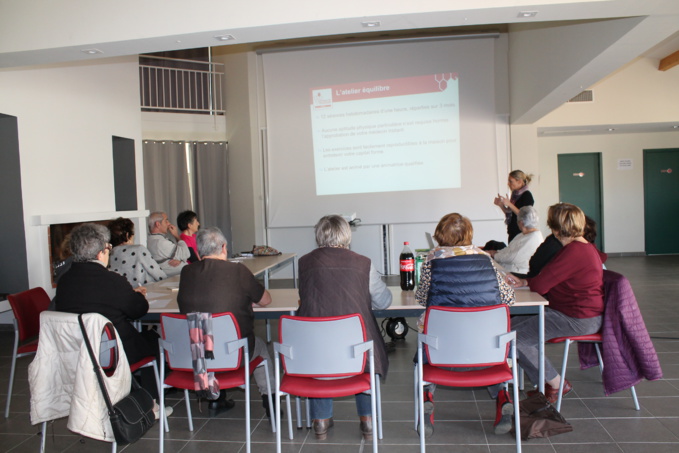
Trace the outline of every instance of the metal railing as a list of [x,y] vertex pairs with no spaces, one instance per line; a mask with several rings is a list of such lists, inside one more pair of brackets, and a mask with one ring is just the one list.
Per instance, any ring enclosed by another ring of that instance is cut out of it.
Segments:
[[156,111],[180,113],[192,113],[216,115],[224,115],[223,102],[223,87],[224,77],[223,64],[193,60],[187,60],[141,55],[139,67],[140,75],[140,98],[142,111]]

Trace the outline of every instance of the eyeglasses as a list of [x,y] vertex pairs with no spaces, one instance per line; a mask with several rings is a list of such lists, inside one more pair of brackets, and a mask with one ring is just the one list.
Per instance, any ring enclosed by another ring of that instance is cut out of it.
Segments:
[[113,247],[112,244],[108,243],[107,243],[105,247],[105,250],[111,251]]

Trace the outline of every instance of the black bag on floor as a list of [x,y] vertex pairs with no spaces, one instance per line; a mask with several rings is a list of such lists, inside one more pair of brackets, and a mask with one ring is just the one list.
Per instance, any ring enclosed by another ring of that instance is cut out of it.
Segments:
[[122,445],[137,442],[153,425],[156,419],[153,411],[154,401],[150,394],[144,389],[132,377],[132,388],[129,394],[113,406],[107,392],[99,364],[96,360],[82,320],[82,315],[79,315],[79,322],[90,357],[104,398],[107,405],[110,421],[116,442]]
[[559,434],[573,431],[572,425],[568,423],[552,404],[548,402],[544,394],[538,392],[519,402],[520,410],[521,438],[525,440],[532,438],[544,438]]

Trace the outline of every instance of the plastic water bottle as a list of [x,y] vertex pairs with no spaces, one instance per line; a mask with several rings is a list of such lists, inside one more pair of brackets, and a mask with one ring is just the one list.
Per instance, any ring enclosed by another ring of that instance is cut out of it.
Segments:
[[414,255],[409,246],[409,242],[404,242],[404,248],[400,255],[399,261],[400,263],[400,285],[402,290],[407,291],[413,290],[415,286],[415,262]]

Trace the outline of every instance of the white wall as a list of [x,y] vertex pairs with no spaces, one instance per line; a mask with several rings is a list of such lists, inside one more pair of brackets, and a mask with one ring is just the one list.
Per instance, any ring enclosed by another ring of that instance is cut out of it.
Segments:
[[[643,149],[679,148],[679,132],[658,132],[537,138],[537,127],[640,124],[679,121],[679,70],[657,71],[658,60],[643,58],[635,61],[593,86],[594,102],[566,104],[547,115],[543,119],[532,125],[512,127],[512,155],[513,167],[534,173],[537,177],[532,187],[541,219],[545,219],[548,206],[559,201],[558,194],[557,154],[576,153],[598,152],[602,153],[604,244],[605,251],[609,253],[636,253],[644,251]],[[617,159],[633,159],[633,170],[617,170]],[[543,233],[547,233],[547,227],[543,226]]]
[[138,208],[144,209],[141,149],[141,127],[139,101],[138,63],[136,57],[98,60],[94,63],[46,66],[0,70],[0,113],[18,117],[22,189],[26,231],[29,283],[31,287],[41,286],[51,293],[47,227],[34,225],[37,216],[105,212],[115,211],[112,156],[112,135],[134,139],[136,151],[136,180],[138,191]]
[[141,112],[142,139],[147,140],[197,141],[224,141],[226,138],[226,116],[210,115],[186,114],[150,112]]

